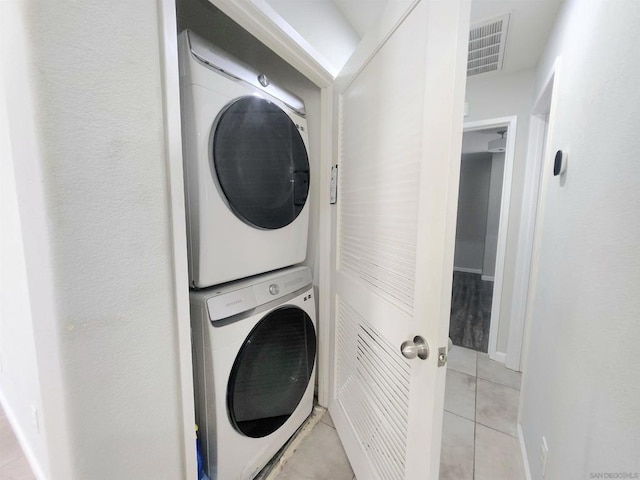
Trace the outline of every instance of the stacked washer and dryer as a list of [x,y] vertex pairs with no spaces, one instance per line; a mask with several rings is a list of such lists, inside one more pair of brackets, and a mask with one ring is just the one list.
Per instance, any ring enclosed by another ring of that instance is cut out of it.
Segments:
[[310,180],[304,103],[300,98],[270,83],[269,79],[187,30],[179,35],[179,47],[190,287],[196,411],[206,468],[212,480],[243,480],[253,478],[298,429],[312,410],[316,349],[316,318],[310,269],[290,266],[304,261],[306,254],[309,211],[308,196]]

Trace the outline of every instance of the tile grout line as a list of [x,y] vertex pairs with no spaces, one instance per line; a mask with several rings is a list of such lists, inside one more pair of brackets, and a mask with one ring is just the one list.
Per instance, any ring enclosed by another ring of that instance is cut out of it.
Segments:
[[[450,369],[457,373],[473,377],[476,381],[475,389],[474,410],[474,419],[472,420],[457,413],[451,412],[445,408],[446,412],[459,418],[469,421],[473,421],[473,453],[472,474],[472,478],[476,479],[476,468],[477,434],[479,425],[492,431],[503,435],[507,438],[518,440],[518,437],[485,424],[477,420],[478,396],[478,380],[482,380],[489,383],[489,388],[493,389],[497,386],[517,391],[518,398],[521,394],[521,386],[517,388],[507,384],[492,380],[480,377],[479,374],[479,364],[480,354],[475,350],[475,376],[471,375],[467,372],[452,368]],[[517,373],[521,375],[521,372],[515,372]]]
[[[324,416],[323,416],[319,423],[322,423],[329,427],[334,429],[334,430],[336,429],[335,426],[331,425],[323,420],[324,418]],[[326,416],[326,413],[325,414]]]
[[461,419],[463,419],[475,424],[476,423],[475,420],[473,420],[458,414],[447,410],[445,409],[444,411]]
[[464,374],[476,378],[476,375],[469,374],[468,372],[463,372],[465,371],[458,370],[454,368],[450,368],[450,371],[455,371],[453,372]]
[[480,422],[474,422],[477,424],[489,429],[515,439],[518,439],[518,437],[510,434],[506,432],[496,429],[498,428],[492,427],[490,426]]
[[490,383],[512,389],[518,391],[519,393],[521,389],[520,388],[516,388],[509,385],[507,385],[503,383],[495,382],[495,381],[480,377],[475,377],[477,378]]
[[474,378],[474,379],[477,378],[475,375],[460,371],[458,370],[452,369],[448,371],[456,372],[455,373],[463,375]]

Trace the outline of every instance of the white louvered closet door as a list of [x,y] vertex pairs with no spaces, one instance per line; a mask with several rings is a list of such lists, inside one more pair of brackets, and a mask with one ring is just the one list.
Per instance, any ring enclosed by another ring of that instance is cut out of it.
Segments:
[[[357,51],[336,81],[334,108],[334,150],[339,166],[338,202],[333,208],[332,290],[331,294],[334,328],[330,411],[357,477],[363,480],[401,480],[436,479],[438,475],[445,369],[438,367],[438,348],[447,345],[461,139],[469,13],[469,3],[464,0],[421,0],[414,3],[379,43],[365,37],[361,49],[369,48],[370,54]],[[401,343],[420,335],[427,341],[430,351],[428,359],[407,359],[401,352]]]

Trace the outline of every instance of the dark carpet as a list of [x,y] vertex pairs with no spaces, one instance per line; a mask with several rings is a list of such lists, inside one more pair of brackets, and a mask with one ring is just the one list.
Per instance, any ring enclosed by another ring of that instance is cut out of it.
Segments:
[[482,280],[480,274],[461,272],[454,272],[453,281],[450,326],[449,335],[454,345],[461,346],[486,353],[488,349],[489,333],[493,287],[493,282]]

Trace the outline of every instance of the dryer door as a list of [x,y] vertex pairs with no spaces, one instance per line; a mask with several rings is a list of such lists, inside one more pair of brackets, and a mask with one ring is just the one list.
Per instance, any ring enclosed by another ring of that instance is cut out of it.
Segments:
[[286,306],[270,312],[258,323],[247,337],[234,362],[227,388],[227,408],[232,424],[237,431],[249,437],[258,438],[266,436],[274,432],[283,425],[295,410],[303,397],[312,375],[316,352],[316,338],[314,326],[309,316],[299,307]]
[[277,229],[292,223],[302,210],[307,200],[309,185],[309,164],[305,144],[296,126],[288,115],[274,103],[255,96],[249,96],[236,99],[222,111],[212,129],[211,142],[212,161],[215,180],[229,207],[238,218],[254,227],[264,229]]

